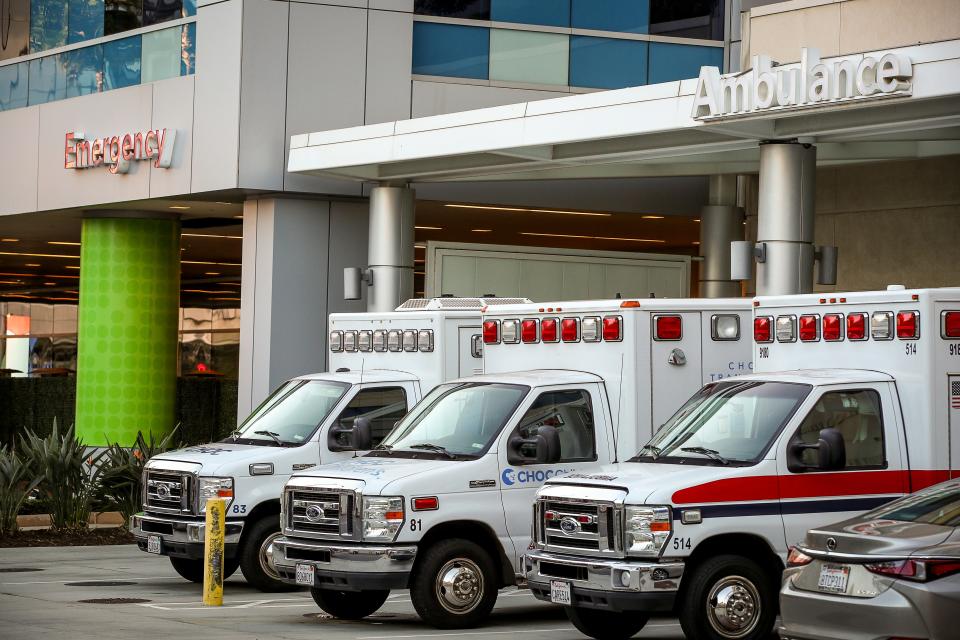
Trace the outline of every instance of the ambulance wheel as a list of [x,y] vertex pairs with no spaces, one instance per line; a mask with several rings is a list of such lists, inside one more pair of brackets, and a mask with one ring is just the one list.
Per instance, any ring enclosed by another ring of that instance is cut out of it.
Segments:
[[247,582],[259,590],[265,592],[281,592],[298,590],[300,587],[282,581],[272,563],[273,541],[281,535],[278,515],[264,517],[245,528],[242,542],[238,554],[240,567]]
[[336,618],[346,620],[358,620],[366,617],[377,611],[385,602],[390,592],[386,590],[352,592],[311,588],[310,592],[317,605],[325,612]]
[[586,635],[597,640],[625,640],[632,637],[640,631],[647,623],[649,616],[638,613],[614,612],[583,608],[565,607],[565,611],[568,618],[577,630]]
[[[169,557],[171,564],[177,573],[182,577],[191,582],[202,584],[204,579],[204,559],[191,559],[187,558]],[[231,576],[239,567],[239,561],[235,559],[224,562],[224,580]]]
[[720,555],[705,561],[693,570],[679,609],[679,618],[682,629],[687,637],[708,640],[759,640],[773,637],[778,600],[778,590],[774,579],[756,562],[746,557],[735,555]]
[[412,602],[421,619],[432,626],[443,629],[456,629],[474,627],[486,619],[495,604],[498,593],[498,577],[495,563],[486,551],[474,542],[454,538],[440,541],[424,550],[419,556],[410,583],[410,590]]

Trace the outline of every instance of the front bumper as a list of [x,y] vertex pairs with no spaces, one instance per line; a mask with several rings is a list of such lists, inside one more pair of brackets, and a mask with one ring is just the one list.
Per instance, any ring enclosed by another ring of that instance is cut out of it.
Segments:
[[[606,559],[578,557],[532,550],[526,554],[523,561],[525,574],[529,588],[538,599],[550,601],[550,582],[556,580],[567,582],[571,588],[572,606],[619,612],[633,611],[644,612],[667,612],[673,609],[684,568],[683,562],[646,562],[629,559],[610,560]],[[629,586],[623,586],[623,573],[630,575]]]
[[[204,556],[204,543],[205,521],[201,519],[184,519],[139,513],[130,517],[129,529],[136,539],[140,549],[146,552],[148,536],[159,535],[161,539],[161,555],[201,560]],[[236,555],[243,528],[243,521],[229,521],[225,522],[225,557],[230,560]]]
[[274,564],[284,582],[296,583],[296,566],[301,563],[314,566],[314,587],[350,591],[405,589],[409,587],[409,579],[417,553],[417,547],[406,545],[395,546],[389,545],[337,544],[282,537],[274,541]]

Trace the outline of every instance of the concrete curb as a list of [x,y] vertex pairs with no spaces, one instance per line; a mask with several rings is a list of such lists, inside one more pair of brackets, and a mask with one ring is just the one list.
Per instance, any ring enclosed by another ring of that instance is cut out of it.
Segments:
[[[119,512],[97,512],[91,513],[87,523],[91,525],[109,525],[120,526],[124,524],[123,519]],[[17,524],[18,528],[32,527],[51,527],[51,519],[49,514],[33,514],[31,515],[21,515],[17,516]]]

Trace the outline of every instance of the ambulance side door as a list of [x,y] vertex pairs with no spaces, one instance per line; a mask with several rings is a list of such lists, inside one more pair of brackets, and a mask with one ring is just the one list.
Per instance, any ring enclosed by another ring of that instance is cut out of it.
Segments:
[[701,317],[699,312],[671,313],[651,313],[651,366],[651,400],[653,433],[666,422],[686,400],[703,385],[702,372]]
[[[878,382],[852,385],[832,385],[814,388],[811,396],[781,435],[778,443],[777,464],[779,479],[779,495],[787,546],[801,542],[808,529],[850,518],[909,492],[906,480],[901,421],[891,383]],[[826,471],[816,468],[818,451],[811,448],[801,450],[795,447],[796,443],[817,444],[822,429],[838,430],[844,442],[845,462],[841,469]]]
[[[508,534],[513,542],[517,554],[522,554],[528,545],[532,521],[532,509],[537,491],[548,478],[576,471],[586,471],[610,460],[608,409],[600,384],[583,384],[540,388],[518,422],[502,434],[498,446],[501,494]],[[541,426],[551,426],[557,429],[561,447],[561,460],[552,464],[520,463],[510,462],[510,440],[515,437],[527,438],[533,436]]]

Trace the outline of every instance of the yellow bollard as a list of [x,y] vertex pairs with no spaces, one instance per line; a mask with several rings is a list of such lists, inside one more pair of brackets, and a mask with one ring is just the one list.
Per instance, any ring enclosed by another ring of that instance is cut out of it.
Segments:
[[221,499],[209,499],[206,504],[206,514],[204,544],[204,563],[203,604],[209,606],[221,606],[223,601],[223,567],[225,548],[225,501]]

